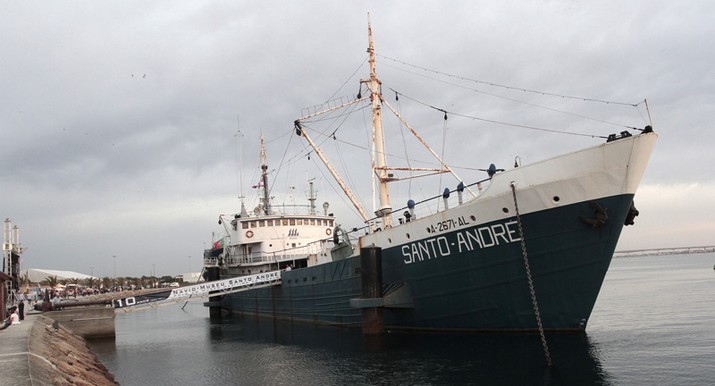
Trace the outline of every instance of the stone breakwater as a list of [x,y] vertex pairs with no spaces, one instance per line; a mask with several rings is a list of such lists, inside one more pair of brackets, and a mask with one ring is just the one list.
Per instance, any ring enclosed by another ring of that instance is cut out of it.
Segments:
[[56,330],[52,325],[54,321],[41,315],[37,315],[29,335],[28,346],[30,365],[30,374],[32,379],[40,384],[65,385],[118,385],[113,376],[109,371],[100,361],[95,354],[91,352],[84,339],[60,325]]
[[[32,382],[37,384],[102,386],[118,384],[111,373],[89,348],[84,338],[63,326],[60,321],[56,329],[53,325],[54,319],[38,313],[34,313],[25,320],[31,323],[30,319],[35,319],[28,337],[28,354]],[[138,290],[104,294],[85,297],[82,301],[94,302],[101,301],[110,302],[115,299],[159,291],[154,289],[152,290]]]

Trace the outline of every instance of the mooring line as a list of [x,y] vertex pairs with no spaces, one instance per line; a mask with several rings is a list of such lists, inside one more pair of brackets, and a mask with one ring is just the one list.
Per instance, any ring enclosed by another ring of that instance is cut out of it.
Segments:
[[532,276],[528,259],[525,240],[522,223],[521,221],[516,193],[516,183],[512,181],[511,186],[515,208],[517,223],[521,241],[521,246],[526,273],[533,306],[536,319],[540,335],[542,345],[546,358],[547,366],[552,367],[552,361],[545,335],[534,287]]

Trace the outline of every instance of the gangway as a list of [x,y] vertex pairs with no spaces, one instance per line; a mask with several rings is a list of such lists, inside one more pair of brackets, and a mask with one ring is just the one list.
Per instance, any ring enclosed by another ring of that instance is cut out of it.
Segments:
[[115,313],[128,312],[186,301],[204,299],[215,296],[225,295],[249,290],[258,288],[274,286],[281,284],[281,271],[277,270],[256,274],[236,277],[214,281],[206,282],[194,285],[163,291],[117,299],[112,300],[112,304],[115,309]]

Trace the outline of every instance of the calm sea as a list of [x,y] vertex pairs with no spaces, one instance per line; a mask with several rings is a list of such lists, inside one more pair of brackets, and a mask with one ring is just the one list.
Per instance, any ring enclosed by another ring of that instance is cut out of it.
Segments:
[[553,368],[546,367],[542,346],[537,335],[501,335],[387,334],[383,337],[366,339],[360,333],[339,329],[233,318],[224,319],[220,324],[209,322],[207,309],[199,302],[166,306],[116,316],[116,341],[92,343],[92,348],[122,385],[461,385],[465,384],[506,385],[578,385],[601,384],[628,385],[710,385],[715,379],[715,254],[614,258],[585,334],[549,334],[547,338],[554,364]]

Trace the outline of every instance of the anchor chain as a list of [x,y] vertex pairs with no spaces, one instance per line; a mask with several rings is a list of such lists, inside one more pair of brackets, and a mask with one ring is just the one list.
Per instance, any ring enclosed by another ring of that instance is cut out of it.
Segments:
[[513,197],[518,228],[521,241],[521,246],[525,268],[532,302],[543,349],[545,354],[547,364],[548,368],[552,366],[552,361],[545,335],[539,309],[528,258],[523,228],[520,216],[516,192],[515,183],[512,181],[511,186]]

